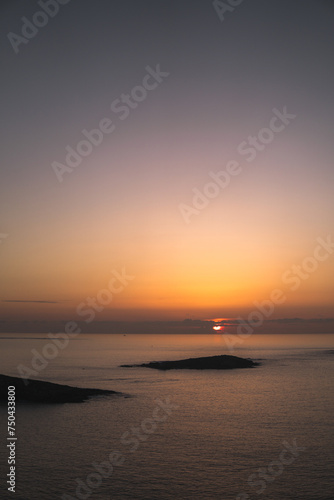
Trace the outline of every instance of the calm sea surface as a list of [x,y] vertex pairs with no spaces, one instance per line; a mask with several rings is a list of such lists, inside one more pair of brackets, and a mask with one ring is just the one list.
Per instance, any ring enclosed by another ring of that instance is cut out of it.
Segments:
[[[17,486],[15,494],[7,492],[6,407],[0,407],[1,423],[1,499],[30,500],[76,499],[187,500],[231,500],[260,499],[283,500],[334,500],[334,433],[333,426],[334,404],[334,335],[253,335],[231,353],[221,335],[103,335],[81,334],[68,344],[35,378],[82,387],[107,388],[124,393],[130,397],[100,397],[81,404],[47,405],[19,405],[17,409]],[[120,368],[119,364],[130,364],[156,360],[168,360],[218,354],[232,354],[261,361],[258,368],[227,371],[195,371],[185,370],[161,372],[143,368]],[[50,342],[46,335],[5,335],[0,336],[1,356],[1,373],[18,376],[17,364],[31,367],[32,349],[42,352],[43,347]],[[110,458],[118,462],[111,471]]]

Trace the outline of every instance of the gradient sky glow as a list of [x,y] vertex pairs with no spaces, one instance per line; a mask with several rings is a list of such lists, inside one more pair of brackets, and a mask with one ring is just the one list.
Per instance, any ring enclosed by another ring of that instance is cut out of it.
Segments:
[[[275,311],[275,317],[333,318],[334,284],[334,253],[293,292],[282,281],[282,274],[312,255],[319,237],[334,236],[333,97],[334,4],[326,0],[244,0],[222,23],[209,0],[98,0],[73,0],[60,7],[58,14],[15,54],[7,37],[9,30],[20,35],[23,15],[30,19],[39,8],[37,2],[14,1],[1,3],[2,106],[1,205],[0,233],[9,234],[0,245],[1,280],[0,303],[2,319],[50,319],[74,317],[77,305],[107,286],[111,271],[124,269],[135,277],[101,314],[99,319],[166,319],[234,317],[254,309],[253,302],[267,299],[274,288],[284,289],[288,300]],[[102,118],[110,118],[117,128],[59,184],[51,165],[53,161],[64,162],[67,144],[74,148],[83,137],[81,129],[95,129]],[[231,159],[239,162],[243,171],[186,225],[178,206],[192,203],[193,191],[211,181],[209,173],[224,169]],[[250,163],[238,151],[239,144],[269,124],[274,108],[282,111],[284,106],[297,117]],[[123,120],[109,108],[113,101],[142,83],[147,68],[159,66],[170,75]]]

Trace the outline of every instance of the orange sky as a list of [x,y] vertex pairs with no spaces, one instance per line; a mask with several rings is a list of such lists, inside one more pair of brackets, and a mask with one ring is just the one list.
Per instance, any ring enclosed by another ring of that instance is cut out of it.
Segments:
[[[333,71],[331,46],[333,13],[324,5],[313,11],[311,4],[290,17],[277,5],[277,16],[289,25],[284,40],[274,9],[258,11],[245,3],[235,24],[221,24],[211,6],[198,5],[192,10],[180,5],[179,19],[187,18],[187,36],[172,7],[166,7],[164,28],[153,31],[152,14],[161,16],[161,10],[146,12],[140,25],[119,2],[121,25],[108,9],[108,17],[90,5],[96,19],[95,31],[85,52],[78,40],[87,40],[84,20],[91,29],[90,15],[69,29],[65,19],[57,19],[60,32],[65,34],[63,45],[55,45],[50,32],[44,31],[45,45],[32,41],[18,54],[4,52],[10,70],[3,75],[6,100],[3,112],[1,207],[0,233],[8,236],[0,241],[0,314],[3,319],[75,318],[88,298],[102,297],[114,270],[135,276],[127,285],[99,310],[99,319],[155,319],[233,317],[252,311],[255,302],[267,301],[274,289],[281,289],[286,299],[275,306],[274,317],[332,317],[334,301],[334,253],[322,254],[315,268],[299,278],[292,266],[311,267],[318,238],[327,238],[334,230],[333,181]],[[82,130],[94,130],[105,117],[113,121],[115,129],[60,182],[51,165],[65,161],[66,147],[76,148],[83,137]],[[205,200],[203,209],[194,209],[194,193],[204,193],[217,172],[226,171],[232,161],[238,165],[227,186],[215,186],[216,196]],[[113,110],[112,103],[142,85],[151,67],[146,98],[134,104],[126,118]],[[192,207],[191,218],[185,221],[181,207]],[[164,72],[156,87],[153,81],[152,71]],[[73,47],[65,58],[63,46]],[[253,154],[245,154],[251,143]]]

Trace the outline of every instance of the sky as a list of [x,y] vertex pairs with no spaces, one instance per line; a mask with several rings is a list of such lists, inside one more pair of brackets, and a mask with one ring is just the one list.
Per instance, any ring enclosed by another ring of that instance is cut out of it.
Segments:
[[244,0],[234,7],[203,0],[65,0],[61,2],[3,1],[0,10],[2,76],[1,123],[0,313],[3,321],[22,321],[88,318],[92,306],[97,320],[173,320],[247,317],[258,305],[276,296],[274,290],[280,290],[285,299],[277,302],[268,319],[304,318],[309,320],[332,318],[334,298],[334,255],[331,237],[334,227],[333,167],[334,5],[326,0]]

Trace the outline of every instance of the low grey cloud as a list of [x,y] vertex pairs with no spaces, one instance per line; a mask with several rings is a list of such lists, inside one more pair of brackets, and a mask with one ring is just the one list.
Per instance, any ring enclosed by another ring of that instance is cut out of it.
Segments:
[[330,322],[334,321],[334,318],[312,318],[308,319],[302,318],[280,318],[282,319],[277,319],[267,320],[268,322],[285,323],[295,323],[304,322],[308,323],[313,322]]

